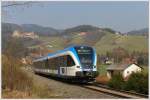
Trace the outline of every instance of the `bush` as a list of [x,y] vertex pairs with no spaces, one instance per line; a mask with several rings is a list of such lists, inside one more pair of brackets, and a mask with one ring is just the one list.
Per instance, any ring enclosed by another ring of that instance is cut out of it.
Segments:
[[118,89],[122,89],[123,87],[124,81],[121,74],[117,74],[113,76],[108,83],[108,86],[112,88]]
[[133,90],[140,93],[147,94],[148,94],[148,72],[147,74],[139,73],[135,73],[131,75],[126,83],[125,85],[124,83],[124,85],[125,88],[123,89],[128,90]]
[[120,74],[114,75],[108,83],[108,86],[116,89],[120,89],[129,91],[133,91],[144,94],[148,94],[148,73],[134,73],[129,77],[130,78],[126,81],[125,82]]

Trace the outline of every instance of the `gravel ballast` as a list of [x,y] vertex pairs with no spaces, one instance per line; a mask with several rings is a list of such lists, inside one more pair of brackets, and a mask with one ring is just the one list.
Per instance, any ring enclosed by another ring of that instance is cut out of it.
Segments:
[[88,98],[86,99],[106,99],[119,98],[111,95],[109,95],[104,93],[91,90],[87,89],[77,85],[73,84],[71,84],[64,82],[56,80],[50,77],[46,77],[39,75],[35,74],[30,70],[28,70],[26,69],[27,74],[34,79],[32,80],[39,85],[40,85],[44,86],[42,85],[48,86],[48,87],[51,91],[54,96],[56,97],[56,96],[60,98],[65,98],[82,99],[82,98],[84,99]]

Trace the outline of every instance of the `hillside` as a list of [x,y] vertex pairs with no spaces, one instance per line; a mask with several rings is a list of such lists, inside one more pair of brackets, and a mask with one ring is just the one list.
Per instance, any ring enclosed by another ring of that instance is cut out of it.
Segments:
[[[98,54],[104,54],[108,51],[111,51],[113,48],[122,47],[129,51],[129,52],[136,51],[148,52],[148,39],[144,36],[134,36],[118,35],[112,34],[108,32],[106,34],[105,32],[105,36],[104,34],[99,40],[98,38],[96,42],[95,39],[93,42],[95,42],[92,46],[95,47]],[[58,50],[62,49],[70,44],[71,45],[78,44],[82,44],[89,45],[92,41],[92,39],[90,39],[86,41],[85,40],[85,36],[75,36],[77,37],[73,37],[69,40],[65,39],[61,37],[40,37],[40,40],[43,40],[43,42],[48,43],[46,44],[54,47],[49,47],[49,49],[51,49],[54,53],[57,49]]]
[[82,32],[74,33],[74,34],[67,38],[65,43],[67,43],[65,45],[77,44],[81,44],[88,45],[92,46],[103,37],[106,33],[104,32],[97,31],[94,31],[90,32]]
[[38,34],[39,35],[44,35],[48,36],[55,35],[59,35],[59,33],[56,29],[49,27],[44,27],[39,25],[33,24],[22,24],[21,26],[23,31],[26,32],[32,32],[32,31]]
[[94,45],[94,46],[99,54],[103,54],[107,52],[107,51],[111,51],[113,48],[122,47],[129,51],[130,52],[135,51],[139,51],[148,52],[148,39],[146,37],[142,36],[134,36],[118,35],[112,34],[108,34],[106,35]]
[[38,35],[47,36],[54,36],[59,35],[59,30],[53,29],[55,28],[48,27],[44,27],[39,25],[33,24],[25,24],[19,25],[11,23],[2,23],[2,35],[4,35],[8,34],[9,35],[13,33],[13,31],[18,30],[24,32],[34,32],[38,34]]
[[88,45],[92,46],[95,45],[96,42],[100,40],[103,36],[109,33],[111,34],[115,34],[113,32],[113,30],[106,28],[101,28],[90,25],[81,25],[67,29],[63,31],[62,36],[66,38],[63,38],[66,40],[66,44],[65,44],[66,46],[74,44],[81,44]]
[[66,29],[65,29],[63,33],[66,34],[70,33],[69,34],[71,33],[82,32],[95,31],[100,29],[100,28],[90,25],[80,25],[75,27],[74,27]]
[[149,28],[142,28],[144,29],[134,30],[126,33],[129,35],[139,35],[148,36],[149,30]]
[[120,35],[114,34],[115,32],[114,30],[107,28],[100,28],[90,25],[82,25],[70,28],[63,30],[57,30],[52,28],[48,28],[32,24],[28,24],[20,25],[9,23],[2,23],[2,39],[3,43],[2,45],[4,46],[6,40],[9,40],[9,36],[11,35],[14,30],[27,31],[35,31],[39,34],[41,34],[39,38],[40,39],[24,39],[20,40],[23,41],[26,47],[36,48],[37,47],[43,47],[48,49],[54,52],[54,51],[62,49],[70,45],[81,44],[87,45],[94,46],[99,54],[103,54],[107,52],[107,51],[111,51],[113,48],[122,47],[131,52],[135,50],[136,51],[142,51],[147,52],[148,50],[148,38],[142,35]]

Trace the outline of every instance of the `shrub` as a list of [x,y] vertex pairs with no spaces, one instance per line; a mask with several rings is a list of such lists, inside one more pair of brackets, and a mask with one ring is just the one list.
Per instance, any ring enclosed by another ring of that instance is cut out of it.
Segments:
[[116,89],[122,89],[123,87],[124,81],[121,74],[117,74],[113,76],[108,83],[108,86]]
[[124,81],[121,75],[119,74],[113,76],[108,83],[108,86],[116,89],[121,89],[129,91],[134,91],[139,93],[148,94],[148,73],[135,73],[131,74],[131,75],[127,81]]
[[147,94],[148,94],[148,72],[147,74],[139,73],[135,73],[131,75],[128,80],[124,85],[125,88],[123,89],[128,90],[133,90],[140,93]]

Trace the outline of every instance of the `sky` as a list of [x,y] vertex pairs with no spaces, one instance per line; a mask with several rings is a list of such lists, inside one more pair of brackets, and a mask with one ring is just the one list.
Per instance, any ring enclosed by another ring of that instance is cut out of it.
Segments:
[[[68,2],[62,1],[64,2],[56,1],[58,2],[48,1],[50,2],[45,2],[31,3],[30,5],[20,6],[16,6],[2,7],[2,22],[15,23],[20,25],[21,24],[36,24],[48,27],[52,27],[58,29],[64,29],[74,27],[80,25],[84,25],[88,24],[89,25],[93,25],[101,28],[105,27],[114,29],[114,30],[122,32],[127,32],[132,30],[136,30],[148,27],[149,16],[148,11],[148,2],[146,1],[94,1],[83,2],[79,1],[73,2]],[[2,6],[8,4],[8,2],[7,2],[2,1]]]

